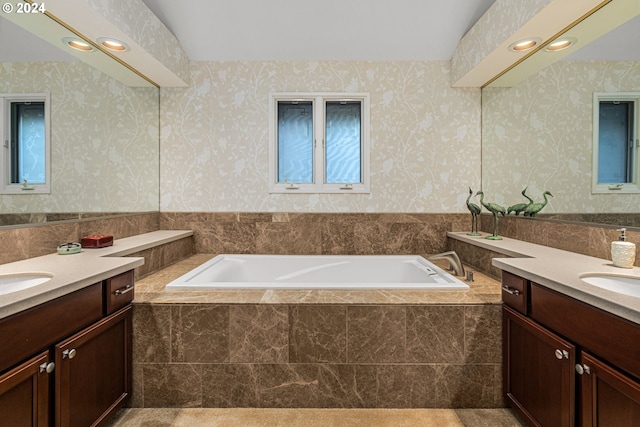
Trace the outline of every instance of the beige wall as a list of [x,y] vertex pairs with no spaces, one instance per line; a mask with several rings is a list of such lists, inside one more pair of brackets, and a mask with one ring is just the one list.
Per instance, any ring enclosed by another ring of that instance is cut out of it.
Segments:
[[[451,89],[448,62],[355,62],[195,62],[191,64],[191,79],[189,88],[162,88],[161,96],[161,211],[184,212],[250,211],[333,212],[466,212],[465,201],[469,187],[478,188],[480,180],[480,89]],[[269,96],[270,92],[316,91],[333,92],[348,91],[369,92],[371,101],[371,194],[357,195],[332,194],[316,195],[268,194],[269,119]]]

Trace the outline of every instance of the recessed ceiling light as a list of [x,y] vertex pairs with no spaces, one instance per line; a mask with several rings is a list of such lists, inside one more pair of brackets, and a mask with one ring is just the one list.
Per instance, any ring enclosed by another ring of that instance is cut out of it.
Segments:
[[509,45],[508,50],[515,52],[524,52],[529,50],[537,46],[540,42],[540,38],[530,38],[526,39],[520,40]]
[[99,43],[104,47],[112,51],[123,52],[129,50],[129,46],[125,43],[119,40],[112,38],[102,37],[97,39],[98,43]]
[[573,38],[563,38],[547,45],[546,49],[547,51],[551,51],[553,52],[563,50],[570,47],[571,46],[576,43],[577,39]]
[[76,50],[84,52],[90,52],[95,49],[88,43],[78,38],[70,37],[64,37],[62,40],[66,45]]

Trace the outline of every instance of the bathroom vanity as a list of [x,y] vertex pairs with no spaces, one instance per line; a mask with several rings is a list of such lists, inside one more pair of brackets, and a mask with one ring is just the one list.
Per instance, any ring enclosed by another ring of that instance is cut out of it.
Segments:
[[133,269],[0,320],[0,335],[3,340],[0,356],[0,424],[10,426],[81,426],[100,425],[126,402],[131,392],[132,306],[134,279]]
[[503,366],[504,394],[511,405],[531,426],[601,426],[640,426],[640,325],[503,270],[502,280],[503,308]]

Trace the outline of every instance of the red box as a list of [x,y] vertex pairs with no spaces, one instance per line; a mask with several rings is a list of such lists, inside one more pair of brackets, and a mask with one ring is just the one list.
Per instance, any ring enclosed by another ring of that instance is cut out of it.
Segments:
[[82,248],[99,248],[111,246],[113,245],[113,235],[92,235],[86,236],[81,238],[81,244]]

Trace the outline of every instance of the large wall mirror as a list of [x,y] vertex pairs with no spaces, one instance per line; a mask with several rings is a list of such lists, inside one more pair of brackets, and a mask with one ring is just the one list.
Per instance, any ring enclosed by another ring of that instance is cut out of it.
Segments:
[[[640,17],[636,16],[587,44],[575,39],[575,50],[563,58],[543,68],[512,87],[485,87],[482,91],[482,186],[486,197],[504,206],[527,202],[521,193],[526,187],[526,194],[536,201],[543,202],[543,192],[548,191],[554,195],[537,218],[586,222],[640,227],[640,194],[616,192],[596,193],[592,187],[594,92],[640,92]],[[599,11],[586,20],[598,20]],[[550,54],[540,50],[532,56]],[[632,142],[640,151],[638,140]]]
[[[0,39],[4,41],[0,46],[0,94],[33,93],[47,93],[50,100],[50,136],[51,184],[49,193],[0,194],[0,226],[49,221],[53,219],[71,219],[79,216],[95,216],[159,210],[159,89],[151,84],[134,85],[126,84],[91,66],[65,51],[66,47],[61,40],[46,41],[0,15]],[[109,67],[121,67],[125,73],[134,73],[109,58],[97,62],[110,63]],[[87,55],[107,55],[95,50]],[[9,166],[2,164],[0,170],[4,174]]]

